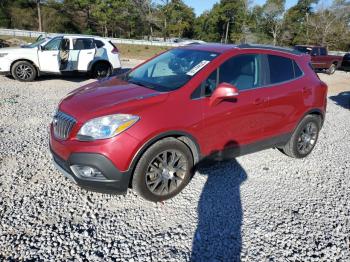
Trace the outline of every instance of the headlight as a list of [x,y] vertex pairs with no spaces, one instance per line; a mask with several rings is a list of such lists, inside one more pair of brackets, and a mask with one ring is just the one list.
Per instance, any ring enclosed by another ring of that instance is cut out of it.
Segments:
[[0,58],[4,57],[9,54],[7,53],[0,53]]
[[82,140],[99,139],[105,139],[113,137],[119,134],[129,128],[139,120],[139,116],[124,114],[117,114],[115,115],[110,115],[97,118],[90,120],[84,124],[81,128],[78,133],[78,139]]

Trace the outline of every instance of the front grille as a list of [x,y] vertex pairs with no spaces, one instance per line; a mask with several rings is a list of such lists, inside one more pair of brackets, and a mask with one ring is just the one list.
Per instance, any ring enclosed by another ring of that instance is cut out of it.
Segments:
[[72,117],[62,112],[58,111],[55,115],[53,119],[53,128],[55,137],[59,139],[66,140],[68,137],[72,129],[76,122],[76,120]]

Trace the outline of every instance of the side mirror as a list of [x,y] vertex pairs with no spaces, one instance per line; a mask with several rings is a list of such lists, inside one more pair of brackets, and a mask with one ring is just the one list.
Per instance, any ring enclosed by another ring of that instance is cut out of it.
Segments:
[[225,100],[235,100],[239,93],[238,89],[233,85],[224,82],[220,84],[217,87],[210,98],[209,102],[210,106],[214,106]]
[[38,45],[38,49],[39,51],[43,51],[43,49],[41,45]]

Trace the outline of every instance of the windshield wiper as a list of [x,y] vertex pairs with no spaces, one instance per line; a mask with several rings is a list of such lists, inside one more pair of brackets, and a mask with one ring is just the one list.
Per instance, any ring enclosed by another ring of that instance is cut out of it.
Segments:
[[127,81],[130,83],[138,85],[144,87],[151,89],[153,89],[153,88],[139,81],[135,81],[135,80],[128,79]]

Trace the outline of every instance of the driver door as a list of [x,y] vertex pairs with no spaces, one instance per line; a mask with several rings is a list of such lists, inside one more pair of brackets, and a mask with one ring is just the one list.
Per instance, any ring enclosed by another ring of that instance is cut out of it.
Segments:
[[40,71],[47,72],[58,73],[60,72],[59,49],[61,44],[62,38],[63,37],[58,37],[60,38],[55,38],[50,41],[45,45],[38,49],[38,57],[40,69]]
[[[216,71],[214,71],[202,85],[205,95],[202,106],[203,110],[204,124],[202,133],[204,143],[208,148],[205,153],[210,154],[216,153],[225,154],[230,153],[224,157],[236,156],[241,154],[241,147],[256,142],[263,132],[264,118],[264,108],[268,102],[268,98],[265,96],[263,88],[258,88],[261,84],[261,55],[255,54],[247,54],[233,57],[224,62]],[[239,94],[236,99],[223,101],[216,105],[210,105],[210,98],[218,84],[225,82],[233,85],[239,90]]]

